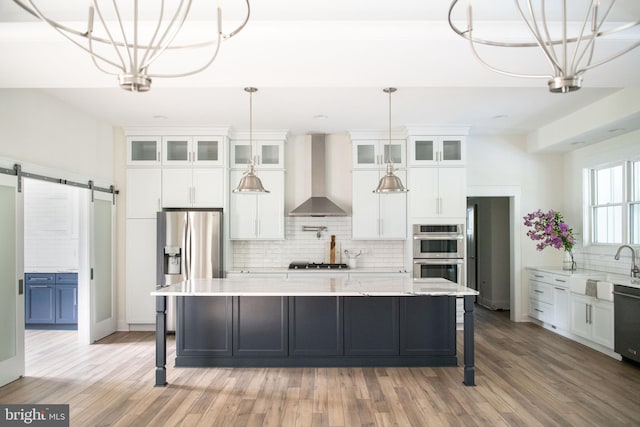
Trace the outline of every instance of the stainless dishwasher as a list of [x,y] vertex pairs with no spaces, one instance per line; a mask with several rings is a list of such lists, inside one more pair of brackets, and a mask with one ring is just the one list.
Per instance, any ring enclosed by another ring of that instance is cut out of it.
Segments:
[[640,362],[640,289],[621,285],[614,285],[614,350],[624,358]]

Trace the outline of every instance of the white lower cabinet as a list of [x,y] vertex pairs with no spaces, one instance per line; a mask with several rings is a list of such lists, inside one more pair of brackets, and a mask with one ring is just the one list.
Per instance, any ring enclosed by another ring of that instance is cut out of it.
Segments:
[[570,306],[569,290],[565,288],[554,286],[553,291],[553,300],[554,326],[563,330],[568,330],[570,325],[569,320]]
[[127,219],[126,228],[126,255],[127,259],[125,275],[126,285],[126,319],[128,324],[144,324],[155,323],[155,299],[149,295],[156,287],[156,219]]
[[[377,186],[382,173],[377,170],[353,170],[352,175],[352,236],[354,240],[405,240],[407,231],[407,212],[406,208],[407,198],[407,193],[396,193],[382,194],[372,193]],[[395,171],[396,175],[406,184],[406,171]]]
[[535,270],[529,272],[529,316],[549,324],[554,328],[565,330],[569,330],[569,316],[570,310],[569,299],[568,276],[540,271]]
[[162,201],[163,207],[173,208],[188,207],[219,208],[224,206],[224,174],[225,172],[223,168],[164,168],[162,171]]
[[547,323],[553,323],[554,319],[553,292],[552,287],[545,283],[534,281],[529,281],[529,316]]
[[[230,207],[229,212],[230,238],[239,240],[268,239],[275,240],[284,239],[284,171],[260,170],[255,173],[261,180],[264,187],[271,192],[257,195],[253,194],[230,193]],[[235,189],[245,170],[231,170],[230,175],[230,187]]]
[[614,327],[613,329],[613,303],[609,301],[600,300],[596,298],[578,294],[571,294],[571,332],[583,338],[590,340],[613,350]]

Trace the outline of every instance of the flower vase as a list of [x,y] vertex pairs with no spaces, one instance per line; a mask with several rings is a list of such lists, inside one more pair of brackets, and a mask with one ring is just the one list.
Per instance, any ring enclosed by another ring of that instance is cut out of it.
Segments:
[[576,263],[574,259],[572,251],[566,251],[564,252],[563,265],[563,270],[574,271],[576,270]]

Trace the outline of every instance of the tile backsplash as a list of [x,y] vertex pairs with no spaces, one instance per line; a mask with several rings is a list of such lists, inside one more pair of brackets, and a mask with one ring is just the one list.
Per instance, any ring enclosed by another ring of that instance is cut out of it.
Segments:
[[[335,235],[337,249],[336,262],[348,263],[344,250],[362,252],[357,259],[358,268],[375,268],[404,269],[405,241],[375,241],[351,240],[351,217],[285,217],[286,240],[271,240],[267,241],[255,240],[231,241],[233,260],[233,270],[240,270],[270,268],[287,268],[291,261],[317,262],[329,262],[329,248],[331,235]],[[327,231],[322,231],[319,239],[315,231],[303,231],[303,226],[314,227],[326,227]]]
[[618,246],[611,246],[609,247],[587,248],[579,247],[574,249],[574,255],[578,268],[605,272],[624,275],[629,275],[630,273],[632,262],[631,252],[627,249],[623,250],[620,255],[620,260],[615,260],[614,255]]

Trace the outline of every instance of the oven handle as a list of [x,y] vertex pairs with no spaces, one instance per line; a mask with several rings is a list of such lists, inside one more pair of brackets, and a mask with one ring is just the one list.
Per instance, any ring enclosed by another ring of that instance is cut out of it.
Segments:
[[611,292],[615,295],[619,295],[621,296],[628,297],[636,299],[640,299],[640,296],[633,295],[625,293],[615,291]]
[[463,264],[465,260],[461,259],[431,259],[427,260],[414,260],[413,263],[415,265],[434,265],[441,264],[448,265]]

